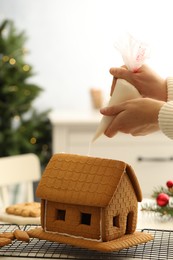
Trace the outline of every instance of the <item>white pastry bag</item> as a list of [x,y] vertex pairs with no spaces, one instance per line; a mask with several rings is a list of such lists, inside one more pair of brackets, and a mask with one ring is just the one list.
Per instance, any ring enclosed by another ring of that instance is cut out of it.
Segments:
[[[120,52],[122,56],[124,63],[127,67],[128,69],[132,71],[136,71],[141,67],[144,62],[144,61],[148,56],[148,50],[149,52],[148,45],[146,45],[146,44],[136,40],[130,34],[126,34],[127,38],[125,39],[123,38],[120,42],[116,44],[116,47]],[[131,84],[125,80],[121,79],[117,79],[115,87],[112,95],[108,104],[108,106],[111,106],[116,105],[127,100],[141,97],[141,96],[137,89]],[[108,126],[111,122],[113,118],[112,116],[103,116],[94,136],[92,140],[93,143],[100,135],[104,133]]]
[[[116,105],[127,100],[136,98],[141,97],[141,96],[135,87],[131,84],[125,80],[121,79],[118,79],[116,83],[114,91],[112,95],[108,104],[109,107],[115,105]],[[108,126],[111,122],[113,120],[113,116],[103,116],[100,123],[92,140],[93,143],[100,135],[104,133]]]

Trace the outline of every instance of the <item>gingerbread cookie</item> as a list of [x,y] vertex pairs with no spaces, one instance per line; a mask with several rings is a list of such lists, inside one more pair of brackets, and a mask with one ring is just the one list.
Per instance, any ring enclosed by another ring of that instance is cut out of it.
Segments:
[[12,205],[6,208],[6,213],[13,215],[15,215],[25,217],[40,217],[40,203],[36,202],[31,202],[29,203],[24,203]]
[[14,231],[14,235],[17,240],[25,242],[29,242],[30,239],[28,233],[26,231],[22,231],[22,230],[17,229]]
[[0,247],[2,247],[11,243],[12,243],[12,240],[8,238],[4,237],[0,237]]
[[0,233],[0,238],[7,238],[13,240],[15,239],[15,237],[13,233],[14,232],[3,232],[5,233]]

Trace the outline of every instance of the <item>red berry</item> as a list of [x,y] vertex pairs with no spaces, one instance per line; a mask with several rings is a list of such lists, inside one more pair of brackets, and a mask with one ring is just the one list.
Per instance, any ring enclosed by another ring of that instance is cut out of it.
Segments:
[[169,196],[168,195],[164,193],[161,193],[157,196],[156,201],[157,199],[157,204],[162,207],[167,205],[169,202]]
[[166,182],[166,184],[168,188],[172,188],[173,186],[173,181],[171,180],[170,180]]

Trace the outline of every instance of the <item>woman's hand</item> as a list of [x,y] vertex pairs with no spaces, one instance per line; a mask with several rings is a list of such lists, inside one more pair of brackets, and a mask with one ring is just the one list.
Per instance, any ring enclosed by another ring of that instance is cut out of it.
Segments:
[[108,116],[112,116],[114,117],[112,121],[106,130],[104,134],[108,137],[113,137],[118,131],[125,133],[130,134],[134,136],[142,135],[146,135],[155,131],[159,130],[158,120],[158,116],[160,109],[163,105],[165,102],[152,99],[148,98],[138,98],[136,99],[132,99],[115,106],[103,108],[100,111],[103,115]]
[[143,97],[147,97],[156,99],[158,100],[167,101],[167,85],[166,80],[162,78],[147,66],[145,65],[144,65],[140,68],[139,68],[137,72],[132,72],[128,70],[124,65],[120,68],[112,68],[110,69],[110,73],[114,76],[111,89],[111,96],[113,92],[113,91],[115,87],[117,77],[118,78],[124,79],[126,80],[136,87],[139,92]]

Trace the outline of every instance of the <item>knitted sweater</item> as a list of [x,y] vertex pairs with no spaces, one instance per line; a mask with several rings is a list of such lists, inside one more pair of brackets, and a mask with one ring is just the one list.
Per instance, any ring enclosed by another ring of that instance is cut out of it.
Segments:
[[159,112],[158,119],[159,126],[162,132],[168,137],[172,139],[173,139],[173,77],[168,77],[167,80],[167,101],[161,108]]

